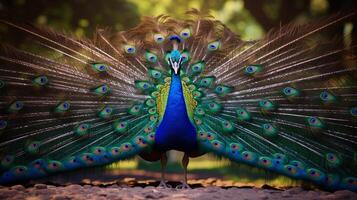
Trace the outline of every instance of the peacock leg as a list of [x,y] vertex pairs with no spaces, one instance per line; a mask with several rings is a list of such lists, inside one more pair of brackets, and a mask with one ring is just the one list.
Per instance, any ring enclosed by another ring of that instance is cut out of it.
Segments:
[[158,187],[165,188],[172,188],[171,185],[168,185],[165,180],[165,170],[167,163],[167,157],[166,152],[164,153],[162,153],[160,158],[161,166],[161,180],[159,185],[158,186]]
[[191,188],[187,183],[187,167],[189,163],[189,158],[188,154],[185,153],[182,160],[182,164],[184,169],[184,181],[182,181],[182,183],[175,188],[177,189],[191,189]]

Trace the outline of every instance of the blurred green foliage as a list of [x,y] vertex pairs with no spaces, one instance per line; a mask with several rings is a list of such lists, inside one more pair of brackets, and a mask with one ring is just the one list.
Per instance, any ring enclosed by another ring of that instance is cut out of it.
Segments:
[[[252,40],[261,38],[266,32],[273,27],[293,21],[303,23],[314,18],[334,12],[346,7],[348,8],[355,7],[357,1],[349,0],[336,1],[332,0],[297,0],[293,1],[275,0],[172,0],[110,0],[102,1],[80,0],[63,0],[59,1],[43,0],[0,0],[0,17],[21,22],[29,22],[34,24],[50,26],[56,30],[62,30],[73,33],[79,37],[85,36],[90,37],[94,33],[96,28],[105,28],[109,27],[112,31],[120,31],[128,29],[138,24],[142,16],[156,16],[162,14],[166,14],[176,18],[184,19],[186,17],[184,13],[191,8],[196,8],[204,12],[210,12],[211,15],[220,20],[245,40]],[[2,42],[7,41],[14,43],[21,42],[21,36],[10,31],[5,27],[0,27],[0,33],[2,36]]]

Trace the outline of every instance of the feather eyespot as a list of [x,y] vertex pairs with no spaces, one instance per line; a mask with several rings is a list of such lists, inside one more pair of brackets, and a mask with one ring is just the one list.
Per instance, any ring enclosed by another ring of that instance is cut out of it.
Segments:
[[47,85],[47,84],[49,81],[47,77],[48,76],[41,75],[43,76],[39,76],[33,79],[33,83],[38,86],[43,86]]
[[219,49],[221,45],[220,41],[216,41],[209,43],[207,47],[209,51],[215,51]]
[[156,43],[160,43],[164,42],[165,39],[163,35],[161,34],[155,34],[154,37],[154,39]]
[[126,53],[130,54],[134,54],[136,52],[136,48],[134,46],[130,45],[124,45],[124,49]]
[[7,126],[8,122],[7,124],[7,121],[0,119],[0,130],[4,130]]
[[191,30],[188,28],[183,29],[180,33],[180,36],[185,39],[189,38],[191,35]]

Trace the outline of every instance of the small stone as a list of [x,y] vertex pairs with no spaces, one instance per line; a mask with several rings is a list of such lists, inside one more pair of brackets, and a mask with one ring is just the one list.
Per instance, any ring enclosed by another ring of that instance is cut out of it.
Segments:
[[267,195],[263,194],[262,194],[258,196],[258,199],[265,200],[269,198]]
[[287,191],[285,191],[281,193],[281,196],[285,198],[293,196]]
[[287,192],[291,194],[298,194],[302,192],[304,190],[300,187],[293,187],[295,188],[288,189]]
[[15,185],[11,187],[12,190],[21,191],[23,191],[27,189],[22,185]]
[[66,186],[66,189],[75,190],[81,190],[82,188],[82,186],[75,184],[71,185]]
[[36,184],[35,183],[34,188],[39,189],[46,189],[47,187],[47,185],[43,184]]
[[347,190],[342,190],[334,192],[334,195],[339,198],[343,199],[347,199],[349,198],[353,199],[357,199],[357,194],[351,191]]
[[69,196],[63,195],[57,195],[53,197],[52,200],[70,200],[71,198]]

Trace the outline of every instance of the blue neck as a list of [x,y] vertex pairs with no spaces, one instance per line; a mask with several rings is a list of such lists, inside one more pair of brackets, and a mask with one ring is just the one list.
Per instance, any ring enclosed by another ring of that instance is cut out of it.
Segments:
[[158,149],[164,151],[173,149],[182,151],[187,152],[191,151],[195,149],[197,145],[196,134],[196,130],[189,119],[186,108],[182,87],[181,83],[180,76],[173,73],[171,83],[166,109],[162,120],[156,132],[156,138],[155,142]]

